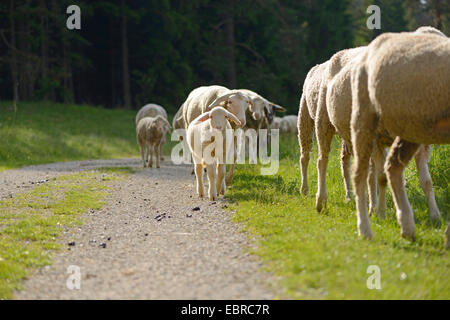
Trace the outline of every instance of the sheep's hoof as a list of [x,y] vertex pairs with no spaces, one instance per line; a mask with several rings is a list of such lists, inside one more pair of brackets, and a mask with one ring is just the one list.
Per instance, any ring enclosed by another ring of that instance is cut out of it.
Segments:
[[320,197],[316,197],[316,209],[319,213],[323,211],[322,210],[326,207],[326,201],[327,203],[326,197],[324,198]]
[[302,195],[307,196],[309,191],[309,190],[308,186],[303,186],[302,184],[301,189],[301,194],[304,194]]
[[353,194],[351,193],[347,193],[345,197],[345,203],[349,203],[353,201]]
[[161,167],[158,165],[155,167],[159,169]]
[[415,242],[416,238],[415,234],[415,230],[414,229],[412,230],[402,230],[402,236],[403,238],[408,240],[412,242]]
[[359,236],[363,238],[363,239],[372,240],[373,238],[373,234],[370,228],[370,227],[366,229],[363,229],[359,228]]
[[431,222],[434,227],[440,227],[441,225],[441,219],[439,211],[438,212],[434,211],[430,211],[430,214],[429,214]]

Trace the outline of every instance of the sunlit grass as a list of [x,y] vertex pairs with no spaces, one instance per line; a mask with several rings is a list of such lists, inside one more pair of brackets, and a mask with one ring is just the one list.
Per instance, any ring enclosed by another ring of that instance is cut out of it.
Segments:
[[[300,177],[298,159],[298,143],[295,137],[282,136],[280,146],[281,159],[279,174],[272,176],[260,176],[258,166],[238,166],[233,184],[227,195],[234,203],[235,214],[234,220],[241,223],[248,232],[258,240],[254,252],[265,261],[265,269],[278,276],[287,296],[299,299],[450,299],[450,257],[443,247],[445,222],[449,212],[448,169],[450,146],[435,147],[430,163],[430,170],[434,183],[437,202],[443,216],[443,227],[437,228],[429,224],[427,203],[419,184],[414,161],[409,166],[406,173],[408,195],[415,210],[417,229],[417,241],[412,243],[402,239],[394,213],[392,198],[388,195],[388,218],[382,221],[372,216],[371,221],[375,236],[372,241],[358,239],[354,203],[344,203],[344,187],[340,171],[338,142],[334,141],[333,150],[327,172],[328,202],[326,211],[319,214],[315,209],[316,176],[316,160],[317,150],[313,150],[309,170],[310,193],[306,197],[300,195]],[[372,264],[381,268],[381,290],[368,290],[366,283],[369,275],[366,270]]]
[[21,280],[27,276],[32,268],[42,267],[51,263],[51,255],[53,251],[59,249],[58,237],[63,231],[65,227],[72,227],[82,223],[81,214],[91,209],[99,209],[104,205],[110,181],[121,179],[133,171],[129,168],[107,168],[103,169],[62,176],[41,185],[26,193],[20,194],[8,200],[0,201],[0,299],[10,299],[14,290],[20,289]]

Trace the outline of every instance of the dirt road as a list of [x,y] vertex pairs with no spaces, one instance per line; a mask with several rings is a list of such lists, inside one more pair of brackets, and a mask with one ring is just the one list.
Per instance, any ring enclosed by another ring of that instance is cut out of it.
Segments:
[[[260,271],[261,264],[257,258],[246,253],[249,245],[246,234],[239,231],[239,226],[231,221],[232,212],[222,209],[227,203],[222,199],[216,202],[198,199],[195,193],[194,180],[189,166],[175,166],[165,162],[160,169],[139,170],[128,178],[117,183],[109,195],[107,204],[97,212],[86,213],[84,225],[67,232],[60,240],[64,245],[64,249],[54,255],[53,264],[35,272],[24,283],[24,290],[14,294],[17,299],[273,299],[274,295],[271,285],[271,276]],[[25,191],[41,181],[57,175],[109,166],[127,166],[139,168],[140,162],[136,159],[71,162],[29,167],[0,173],[0,198],[10,197],[18,192]],[[81,267],[81,290],[71,290],[67,288],[68,269],[71,265]],[[75,242],[75,246],[68,246],[68,242]]]

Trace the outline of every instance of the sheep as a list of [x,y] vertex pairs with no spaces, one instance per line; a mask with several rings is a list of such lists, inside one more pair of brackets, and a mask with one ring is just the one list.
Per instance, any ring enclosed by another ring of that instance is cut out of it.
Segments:
[[140,120],[146,117],[157,117],[155,116],[160,115],[162,116],[167,120],[168,118],[166,110],[161,106],[156,104],[148,104],[144,106],[138,111],[138,112],[136,116],[136,126]]
[[[170,125],[168,121],[161,115],[157,115],[156,117],[146,117],[140,120],[137,125],[136,130],[137,139],[140,149],[143,162],[143,167],[153,167],[153,162],[154,148],[156,145],[156,168],[160,168],[160,156],[161,144],[163,143],[166,132],[170,130]],[[149,162],[147,166],[147,161]]]
[[298,116],[296,115],[289,115],[282,118],[281,118],[279,126],[280,132],[285,133],[297,133],[297,128]]
[[[217,200],[218,192],[223,195],[225,192],[226,187],[224,179],[225,175],[226,143],[226,129],[233,129],[227,119],[231,120],[238,126],[242,126],[241,122],[235,115],[224,108],[215,104],[211,110],[200,115],[190,123],[187,132],[187,139],[193,158],[197,183],[197,192],[201,199],[204,195],[204,190],[202,181],[203,175],[203,167],[206,167],[209,185],[208,194],[208,198],[212,201]],[[210,154],[205,153],[209,150]]]
[[[352,108],[351,121],[351,137],[355,158],[353,166],[353,179],[355,191],[359,235],[370,240],[373,236],[366,209],[365,196],[363,184],[367,177],[368,164],[374,142],[377,136],[395,137],[384,166],[389,185],[392,190],[397,217],[403,237],[415,241],[415,226],[413,213],[404,188],[403,173],[404,169],[421,144],[450,144],[450,110],[447,105],[450,100],[450,39],[436,34],[415,32],[397,34],[387,33],[378,37],[369,45],[360,62],[351,69]],[[449,231],[447,227],[446,237],[448,246]]]
[[282,122],[282,118],[280,117],[275,117],[277,116],[273,117],[273,120],[270,126],[271,129],[280,129],[280,128]]
[[[297,123],[300,152],[301,184],[301,193],[307,196],[309,189],[308,182],[307,169],[312,148],[312,139],[315,128],[319,148],[319,155],[317,163],[318,171],[318,190],[316,196],[316,209],[320,212],[326,203],[326,185],[325,181],[327,164],[331,141],[334,134],[334,129],[328,118],[326,107],[326,95],[327,87],[324,83],[336,73],[339,65],[343,63],[341,57],[337,55],[336,62],[332,65],[335,67],[330,70],[330,61],[314,66],[308,73],[303,86],[303,92],[300,101]],[[343,171],[344,182],[346,187],[346,201],[351,201],[350,180],[350,169]],[[345,164],[350,162],[348,149],[342,142],[341,161],[343,170],[349,167]]]
[[[138,112],[136,116],[136,126],[140,120],[146,117],[155,117],[159,115],[160,115],[167,120],[168,116],[166,111],[162,106],[155,104],[148,104],[144,106],[138,111]],[[164,158],[162,154],[162,146],[165,144],[166,140],[166,135],[164,134],[162,141],[163,142],[159,145],[160,151],[159,149],[159,154],[160,160],[164,160]]]
[[[190,123],[201,114],[211,110],[212,107],[218,105],[223,105],[223,107],[232,113],[239,119],[242,128],[246,123],[246,112],[252,102],[250,97],[245,93],[241,92],[238,90],[229,90],[228,88],[221,86],[214,85],[210,86],[205,86],[194,89],[189,95],[182,106],[183,110],[182,115],[186,130]],[[227,186],[231,185],[234,172],[234,165],[230,165],[230,170],[226,180]]]
[[[348,150],[347,154],[350,155],[352,151],[350,123],[352,108],[351,71],[354,66],[359,63],[361,55],[365,52],[366,47],[362,47],[353,59],[349,61],[346,65],[329,83],[327,93],[326,102],[329,118],[337,133],[342,139],[345,146]],[[384,218],[386,210],[385,192],[387,181],[383,171],[383,166],[385,158],[384,146],[392,144],[393,139],[389,137],[383,137],[383,139],[379,139],[375,152],[372,156],[372,166],[369,177],[369,213],[375,212],[375,204],[378,204],[376,211],[380,218]],[[437,206],[432,186],[431,178],[428,169],[428,163],[431,152],[431,146],[422,144],[415,156],[421,186],[427,197],[430,217],[435,222],[440,222],[440,213]],[[347,161],[342,161],[342,166],[347,166],[347,168],[342,168],[343,174],[349,174],[350,161],[349,157]],[[378,201],[376,198],[376,176],[378,176]],[[344,180],[346,183],[350,182],[349,176]],[[350,185],[346,185],[346,190],[351,190]],[[346,156],[344,152],[342,157]]]
[[241,89],[238,91],[242,92],[250,97],[252,101],[254,113],[258,113],[262,115],[257,120],[252,114],[250,107],[247,111],[246,116],[246,128],[258,130],[263,126],[264,122],[271,124],[273,120],[274,111],[282,112],[286,112],[286,109],[274,103],[269,101],[258,94],[250,90],[246,89]]
[[221,86],[214,85],[212,86],[204,86],[193,90],[189,95],[183,105],[183,117],[186,130],[189,124],[201,114],[211,110],[213,106],[223,104],[224,108],[235,115],[239,120],[243,128],[246,122],[245,113],[251,103],[251,99],[245,94],[236,90],[230,90]]

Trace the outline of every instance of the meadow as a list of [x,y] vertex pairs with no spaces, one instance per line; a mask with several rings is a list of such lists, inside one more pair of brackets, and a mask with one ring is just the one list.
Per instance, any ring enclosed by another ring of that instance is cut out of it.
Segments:
[[[259,176],[259,166],[238,166],[233,184],[227,196],[233,203],[234,221],[243,224],[243,230],[249,233],[256,245],[251,251],[262,258],[265,270],[272,273],[279,279],[287,297],[298,299],[450,299],[450,258],[444,247],[444,230],[450,207],[449,176],[450,146],[435,146],[429,165],[434,185],[437,202],[443,216],[441,227],[432,226],[429,219],[426,199],[420,187],[414,161],[410,163],[405,173],[408,195],[415,212],[417,232],[417,241],[412,243],[402,238],[396,219],[392,198],[388,193],[388,214],[384,221],[372,215],[371,222],[375,235],[373,241],[363,240],[358,237],[356,225],[355,205],[344,201],[344,186],[340,171],[339,152],[340,141],[334,138],[327,174],[328,201],[326,210],[318,214],[315,208],[315,197],[317,172],[316,168],[317,150],[313,148],[309,169],[310,189],[308,197],[300,194],[299,150],[297,137],[282,135],[280,139],[280,168],[275,176]],[[381,289],[368,289],[367,282],[373,272],[370,266],[379,267]]]
[[[344,190],[339,161],[339,139],[334,140],[327,173],[328,204],[325,212],[317,213],[314,207],[317,171],[316,166],[317,149],[313,149],[309,167],[310,191],[308,196],[300,195],[299,151],[297,137],[282,135],[280,142],[280,168],[275,176],[261,176],[258,165],[237,165],[233,187],[227,191],[226,197],[232,201],[233,220],[239,223],[255,244],[250,251],[262,258],[265,270],[275,275],[283,289],[280,298],[308,299],[450,299],[450,256],[444,249],[444,230],[450,211],[449,170],[450,146],[435,146],[429,165],[438,205],[443,216],[441,227],[430,224],[426,199],[420,187],[413,160],[405,173],[408,195],[415,212],[418,239],[413,243],[402,239],[395,215],[392,199],[388,193],[388,215],[384,221],[371,216],[374,239],[369,241],[358,238],[354,203],[344,203]],[[135,111],[103,109],[99,107],[61,105],[47,102],[31,103],[20,103],[15,111],[12,102],[0,102],[0,171],[35,164],[86,159],[139,157],[135,134]],[[71,226],[79,219],[74,217],[90,208],[100,208],[105,186],[95,176],[83,177],[83,188],[63,180],[54,181],[54,189],[37,189],[16,199],[0,203],[0,224],[7,226],[0,234],[0,257],[11,262],[0,269],[0,297],[10,297],[12,290],[19,287],[20,279],[26,276],[30,267],[36,267],[51,263],[46,251],[58,248],[55,238],[59,233],[56,223]],[[371,276],[369,266],[379,267],[381,289],[368,289],[367,280]],[[64,193],[65,202],[50,201],[56,189]],[[62,206],[75,214],[66,218],[58,214]],[[81,203],[71,196],[75,191],[84,193],[77,196],[86,203]],[[173,142],[165,146],[165,154],[169,154]],[[27,246],[23,242],[30,237],[36,240]],[[11,213],[19,214],[20,220],[12,219]],[[25,235],[16,230],[28,230]]]

